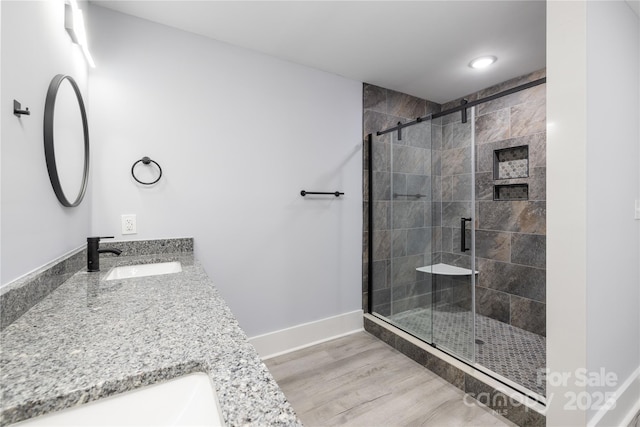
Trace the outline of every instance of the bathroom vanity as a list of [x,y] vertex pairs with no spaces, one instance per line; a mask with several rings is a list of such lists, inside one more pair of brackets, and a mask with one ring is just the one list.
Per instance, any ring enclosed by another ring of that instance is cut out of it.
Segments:
[[[109,244],[124,249],[121,257],[106,256],[102,260],[101,272],[88,273],[84,267],[1,332],[0,426],[5,425],[198,372],[206,372],[214,386],[224,422],[227,426],[244,425],[300,425],[296,415],[211,281],[191,251],[152,253],[144,248],[144,242],[124,242]],[[174,273],[109,280],[104,280],[114,267],[179,261],[182,271]]]

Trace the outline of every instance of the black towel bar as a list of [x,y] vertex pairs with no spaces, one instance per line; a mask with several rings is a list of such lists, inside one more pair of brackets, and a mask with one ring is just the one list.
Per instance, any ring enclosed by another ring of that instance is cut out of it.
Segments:
[[336,192],[311,192],[303,190],[300,193],[300,195],[304,197],[305,196],[308,194],[311,195],[333,195],[336,197],[338,197],[345,194],[344,192],[334,191]]

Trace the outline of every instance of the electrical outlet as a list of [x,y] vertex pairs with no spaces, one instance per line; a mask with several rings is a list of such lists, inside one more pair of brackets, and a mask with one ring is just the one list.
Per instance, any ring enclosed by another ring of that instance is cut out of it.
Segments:
[[121,232],[123,235],[128,234],[137,234],[136,215],[134,214],[127,214],[125,215],[121,215],[121,228],[122,228]]
[[635,214],[634,218],[637,220],[640,220],[640,200],[635,200]]

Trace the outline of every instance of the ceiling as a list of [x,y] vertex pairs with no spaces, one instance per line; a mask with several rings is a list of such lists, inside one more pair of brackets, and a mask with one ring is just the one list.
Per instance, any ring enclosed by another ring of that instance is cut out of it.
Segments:
[[[545,67],[546,5],[544,1],[483,1],[247,1],[91,0],[94,4],[273,56],[356,80],[370,83],[441,103],[452,100],[508,79]],[[483,55],[495,55],[499,60],[486,70],[474,70],[467,66],[470,60]]]

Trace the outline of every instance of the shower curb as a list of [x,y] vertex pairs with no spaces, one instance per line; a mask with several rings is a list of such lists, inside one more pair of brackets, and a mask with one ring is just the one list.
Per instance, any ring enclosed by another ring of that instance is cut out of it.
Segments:
[[546,422],[545,412],[546,407],[533,399],[505,386],[497,385],[497,381],[470,366],[466,366],[462,369],[450,363],[454,358],[435,348],[423,348],[426,344],[419,345],[417,339],[370,314],[364,314],[364,327],[366,331],[413,360],[453,385],[465,393],[465,401],[469,397],[493,410],[498,414],[518,425],[530,427],[545,426]]

